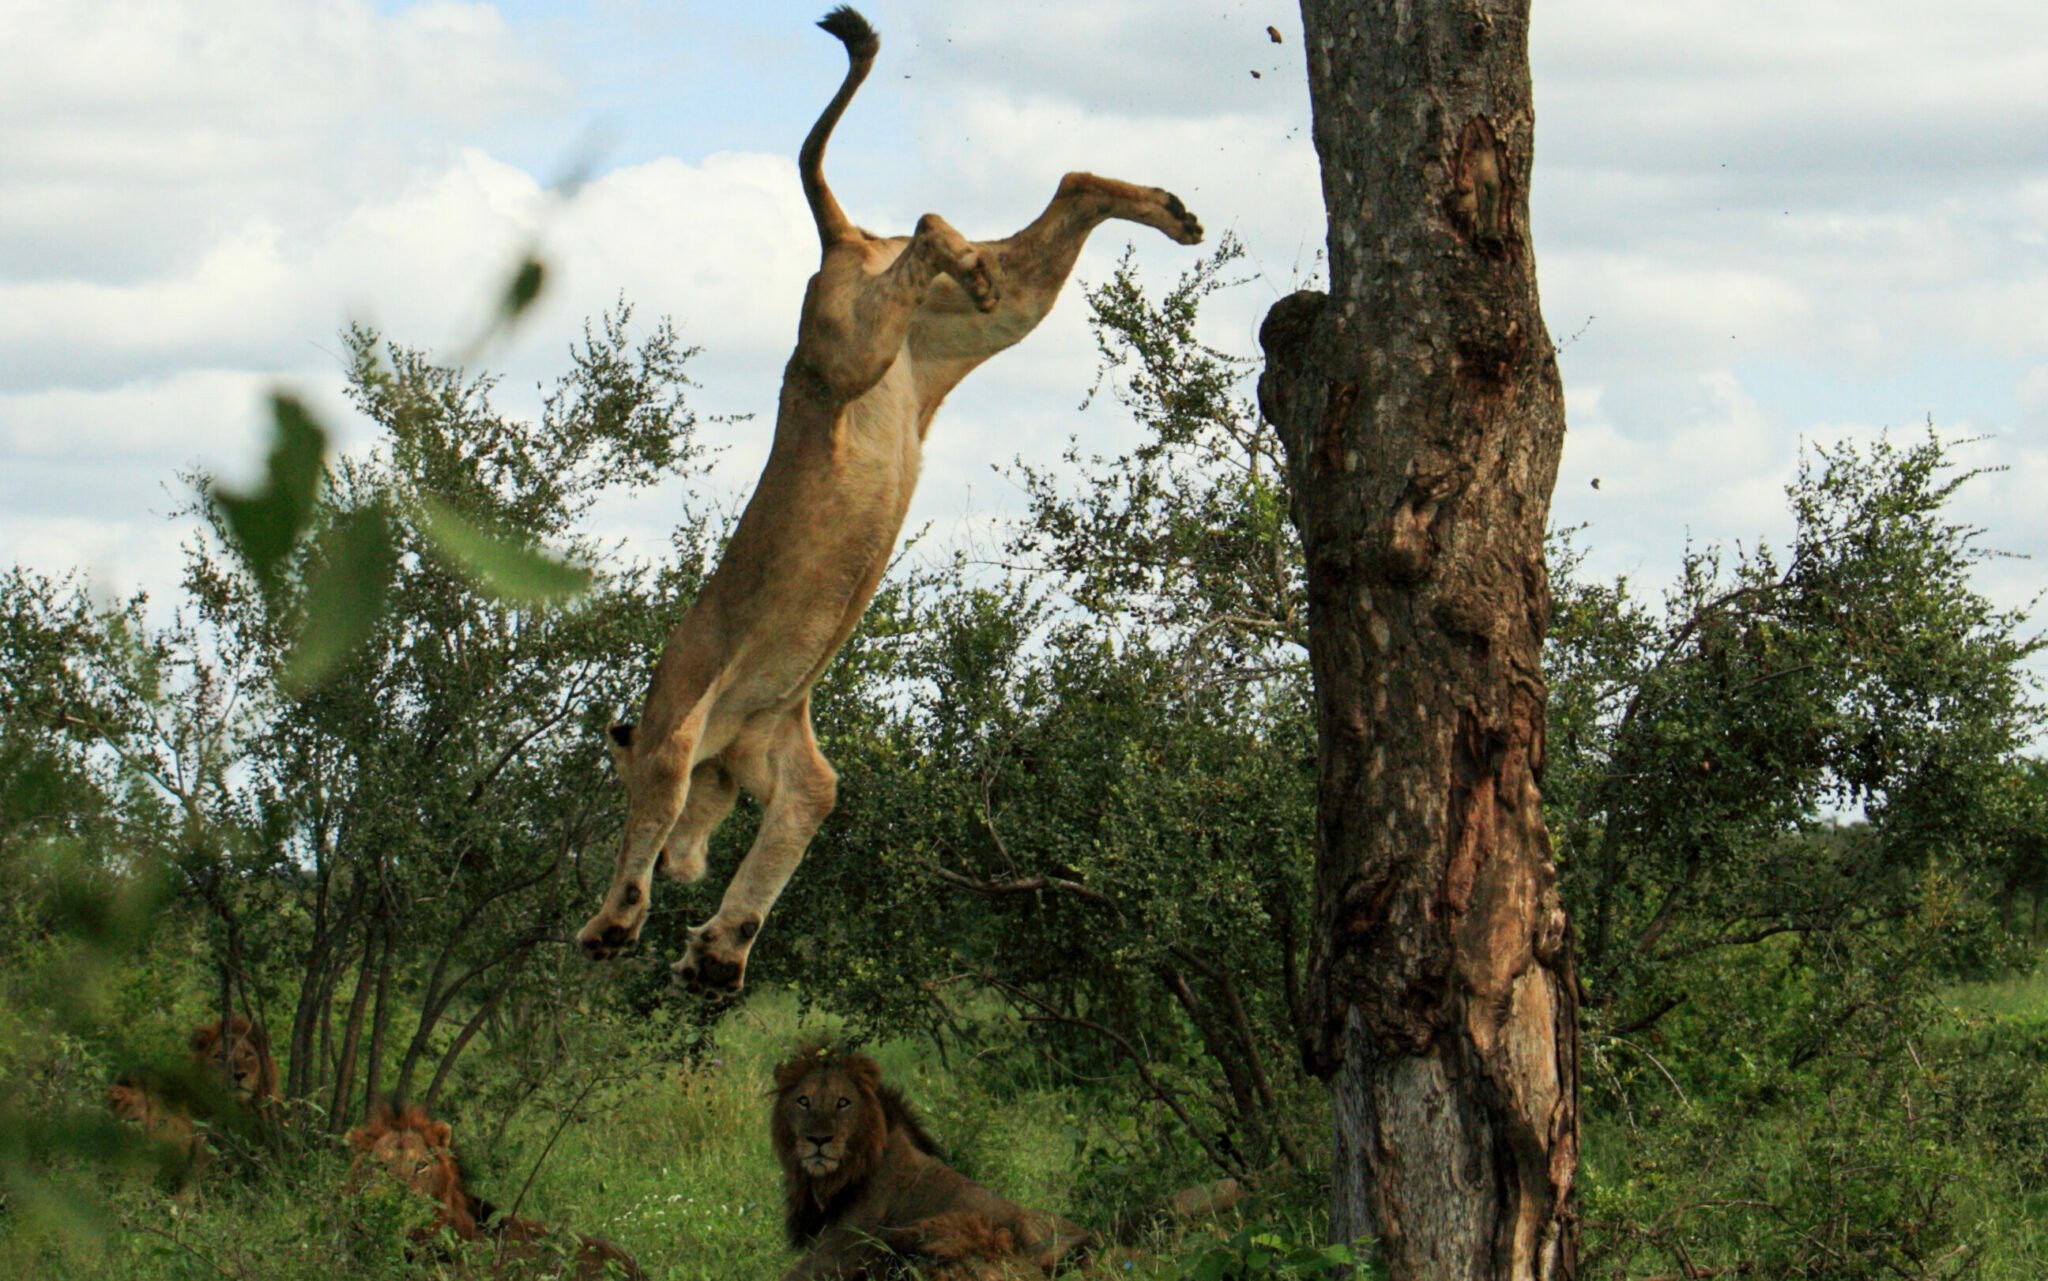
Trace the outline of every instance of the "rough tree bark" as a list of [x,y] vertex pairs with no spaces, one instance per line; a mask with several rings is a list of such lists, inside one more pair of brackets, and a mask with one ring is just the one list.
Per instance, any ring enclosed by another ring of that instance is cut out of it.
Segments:
[[1284,438],[1308,565],[1311,647],[1319,720],[1318,870],[1303,1055],[1336,1094],[1335,1233],[1372,1237],[1396,1281],[1571,1277],[1577,1269],[1568,1203],[1577,1166],[1577,1006],[1573,956],[1539,804],[1546,692],[1538,660],[1549,600],[1542,541],[1565,421],[1554,351],[1539,310],[1527,209],[1533,126],[1527,54],[1528,0],[1303,0],[1309,80],[1329,224],[1330,295],[1302,291],[1276,304],[1262,326],[1261,406]]

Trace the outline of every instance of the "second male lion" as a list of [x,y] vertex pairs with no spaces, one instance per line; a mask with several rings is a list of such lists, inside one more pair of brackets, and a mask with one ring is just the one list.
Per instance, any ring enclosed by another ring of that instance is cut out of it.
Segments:
[[1038,219],[1005,240],[970,243],[935,213],[921,217],[912,236],[879,237],[854,226],[825,183],[821,165],[828,137],[875,60],[880,39],[861,16],[842,6],[818,24],[847,46],[850,70],[800,149],[800,175],[822,245],[822,263],[806,289],[796,347],[785,371],[770,457],[718,567],[667,641],[637,723],[611,727],[611,748],[630,801],[615,872],[601,907],[579,932],[579,944],[593,958],[616,956],[637,939],[647,916],[654,865],[688,882],[704,875],[707,840],[745,789],[763,804],[758,834],[711,918],[693,930],[675,970],[695,990],[737,992],[757,933],[835,801],[836,774],[817,748],[810,721],[809,691],[869,604],[899,534],[915,486],[924,436],[942,400],[969,372],[1031,331],[1048,312],[1091,230],[1110,218],[1146,224],[1182,244],[1199,243],[1202,228],[1178,198],[1160,189],[1070,172]]
[[1022,1208],[952,1169],[901,1093],[883,1082],[872,1058],[815,1045],[777,1067],[770,1123],[771,1147],[784,1176],[786,1234],[803,1255],[783,1281],[837,1281],[902,1276],[901,1263],[914,1263],[932,1281],[977,1281],[1046,1276],[1083,1256],[1094,1243],[1093,1234],[1058,1217]]

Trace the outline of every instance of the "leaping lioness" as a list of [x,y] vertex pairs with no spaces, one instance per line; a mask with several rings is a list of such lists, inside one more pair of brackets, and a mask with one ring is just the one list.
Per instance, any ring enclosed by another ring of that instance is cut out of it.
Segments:
[[707,840],[744,788],[764,806],[758,834],[710,920],[694,929],[675,971],[695,990],[737,992],[757,933],[835,801],[836,774],[817,748],[808,712],[811,687],[860,619],[885,569],[912,497],[924,436],[942,399],[975,367],[1028,334],[1048,312],[1091,230],[1111,218],[1143,223],[1186,245],[1201,241],[1201,225],[1170,192],[1078,173],[1066,175],[1047,209],[1025,229],[1000,242],[970,243],[937,214],[925,214],[910,237],[877,237],[853,225],[827,186],[821,168],[827,139],[874,62],[880,39],[863,17],[840,6],[818,24],[848,48],[850,70],[800,148],[799,173],[822,243],[822,264],[807,286],[795,351],[786,366],[770,457],[720,563],[668,640],[637,723],[611,727],[611,748],[630,803],[614,877],[601,907],[578,935],[591,957],[613,957],[636,940],[648,913],[653,864],[688,882],[705,874]]

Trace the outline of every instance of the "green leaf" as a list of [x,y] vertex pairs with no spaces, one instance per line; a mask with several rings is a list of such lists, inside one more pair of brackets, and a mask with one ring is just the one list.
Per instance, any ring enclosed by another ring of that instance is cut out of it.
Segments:
[[545,282],[545,265],[540,259],[529,253],[509,281],[500,305],[501,322],[510,322],[527,310],[538,297]]
[[307,585],[302,630],[284,664],[280,683],[294,697],[314,688],[371,634],[386,608],[396,564],[396,543],[390,515],[381,503],[351,511],[322,536],[315,569]]
[[272,395],[273,442],[262,487],[254,493],[239,493],[215,486],[210,495],[223,514],[228,534],[259,583],[268,588],[275,584],[282,564],[311,519],[322,472],[327,436],[301,401],[281,391]]
[[487,597],[518,606],[548,604],[576,596],[587,589],[593,577],[589,569],[567,563],[533,548],[526,540],[486,531],[442,502],[430,497],[423,500],[423,526],[436,551]]

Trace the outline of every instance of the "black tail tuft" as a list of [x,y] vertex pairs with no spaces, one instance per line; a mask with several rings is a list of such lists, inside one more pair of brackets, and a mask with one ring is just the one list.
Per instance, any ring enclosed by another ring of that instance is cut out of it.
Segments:
[[880,41],[877,33],[865,18],[849,6],[841,5],[829,12],[817,25],[844,43],[851,58],[856,61],[872,58],[878,50]]

